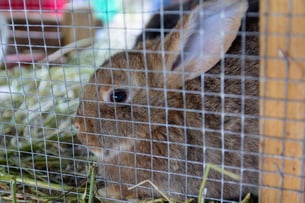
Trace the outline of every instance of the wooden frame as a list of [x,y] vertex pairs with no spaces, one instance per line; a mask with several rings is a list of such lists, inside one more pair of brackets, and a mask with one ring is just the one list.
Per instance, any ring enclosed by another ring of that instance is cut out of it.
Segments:
[[260,106],[260,112],[261,120],[260,125],[261,141],[260,151],[261,155],[260,170],[261,170],[260,181],[261,188],[259,198],[261,203],[279,202],[283,202],[305,203],[305,91],[305,0],[266,0],[260,2],[260,48],[261,66],[260,75],[261,79],[260,92],[261,99]]

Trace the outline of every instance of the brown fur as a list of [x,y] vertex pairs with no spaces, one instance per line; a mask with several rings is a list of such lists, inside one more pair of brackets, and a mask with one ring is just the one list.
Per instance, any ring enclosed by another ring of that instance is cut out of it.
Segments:
[[[243,67],[240,55],[245,54],[242,50],[241,37],[237,37],[228,52],[229,56],[223,60],[224,71],[220,62],[202,76],[187,81],[178,73],[169,73],[165,79],[163,73],[155,71],[163,67],[160,45],[160,39],[154,39],[145,43],[145,50],[156,51],[143,54],[142,42],[131,51],[116,54],[103,64],[90,79],[89,84],[85,86],[84,91],[74,124],[79,128],[78,138],[85,145],[89,146],[91,151],[97,155],[103,154],[100,166],[100,174],[106,181],[106,192],[109,197],[121,199],[152,197],[152,191],[147,188],[138,188],[137,193],[126,188],[148,179],[172,197],[184,198],[183,193],[190,196],[198,194],[204,171],[204,163],[210,163],[220,165],[224,162],[224,168],[237,174],[241,172],[240,168],[243,168],[243,176],[239,182],[223,176],[224,184],[221,184],[222,175],[212,170],[207,183],[207,197],[221,198],[222,193],[224,199],[238,198],[248,192],[257,193],[255,186],[259,180],[256,170],[258,166],[258,122],[257,118],[258,110],[257,96],[258,92],[258,60],[245,57]],[[129,104],[118,104],[110,105],[104,100],[112,88],[128,88],[132,96]],[[258,56],[258,36],[246,36],[246,55],[250,50],[253,55]],[[247,18],[247,32],[257,32],[257,19]],[[225,75],[223,92],[221,88],[221,75],[222,71]],[[168,50],[173,44],[165,39],[165,49]],[[170,55],[165,53],[166,63],[170,61]],[[176,41],[167,35],[167,39]],[[161,196],[155,192],[154,197]],[[242,124],[242,113],[244,119]],[[243,183],[242,191],[240,188]],[[235,76],[230,78],[226,76]]]

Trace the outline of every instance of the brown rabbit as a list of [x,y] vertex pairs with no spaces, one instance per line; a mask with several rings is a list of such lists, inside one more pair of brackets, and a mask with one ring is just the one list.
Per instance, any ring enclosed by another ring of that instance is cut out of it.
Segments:
[[[247,9],[247,0],[215,0],[204,2],[185,15],[164,39],[157,38],[139,44],[132,50],[116,54],[104,63],[91,77],[83,92],[74,125],[79,129],[78,138],[85,145],[100,159],[99,173],[105,180],[105,188],[100,192],[108,197],[122,200],[140,198],[160,197],[159,193],[153,190],[149,184],[133,190],[126,189],[145,180],[150,180],[169,196],[180,199],[197,196],[205,169],[206,163],[212,163],[241,176],[241,180],[237,181],[212,170],[206,185],[206,198],[240,199],[243,194],[250,192],[257,195],[258,171],[258,122],[257,118],[258,110],[258,58],[258,37],[254,35],[257,30],[257,19],[246,18],[247,35],[237,36],[241,21]],[[223,55],[229,49],[225,58]]]

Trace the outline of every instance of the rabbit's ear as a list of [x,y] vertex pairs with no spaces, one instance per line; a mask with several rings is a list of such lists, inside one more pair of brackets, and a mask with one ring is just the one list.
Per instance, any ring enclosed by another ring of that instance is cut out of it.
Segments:
[[164,38],[164,48],[166,51],[165,58],[166,68],[168,72],[167,79],[169,86],[176,86],[170,83],[177,81],[181,81],[176,74],[170,74],[170,72],[175,73],[184,73],[184,81],[192,79],[211,69],[224,55],[231,45],[237,34],[243,17],[247,9],[248,5],[247,0],[216,0],[206,2],[201,5],[193,9],[190,13],[185,15],[177,24],[173,30]]

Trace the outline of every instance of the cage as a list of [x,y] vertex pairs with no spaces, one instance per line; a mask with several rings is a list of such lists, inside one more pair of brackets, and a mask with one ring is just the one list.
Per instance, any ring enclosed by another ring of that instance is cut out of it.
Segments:
[[305,1],[281,0],[274,1],[244,0],[112,0],[69,0],[31,1],[8,0],[0,2],[0,155],[0,202],[208,202],[292,202],[305,203],[305,5]]

